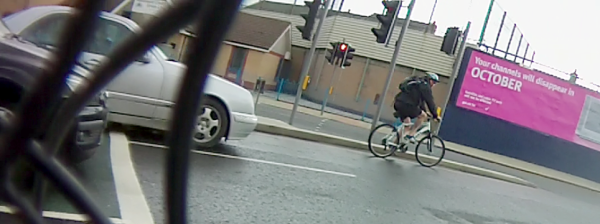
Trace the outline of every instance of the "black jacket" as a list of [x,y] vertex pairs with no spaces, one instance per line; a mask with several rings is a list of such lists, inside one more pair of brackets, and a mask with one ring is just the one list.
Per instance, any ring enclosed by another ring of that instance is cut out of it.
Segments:
[[411,106],[415,106],[419,107],[423,110],[425,110],[425,102],[427,105],[429,110],[434,118],[437,118],[437,107],[434,102],[432,90],[430,86],[427,82],[423,80],[424,81],[417,81],[405,86],[404,90],[399,93],[395,98],[395,101],[402,104]]

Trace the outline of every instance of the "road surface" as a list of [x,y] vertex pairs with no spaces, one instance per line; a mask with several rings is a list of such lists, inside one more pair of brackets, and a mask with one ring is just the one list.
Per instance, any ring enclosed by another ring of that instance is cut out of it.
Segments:
[[[403,223],[426,224],[444,223],[463,224],[506,223],[511,224],[596,223],[600,217],[598,204],[589,203],[540,189],[531,188],[442,168],[429,169],[412,162],[396,159],[385,160],[371,157],[367,152],[259,133],[254,133],[246,140],[235,142],[207,151],[195,151],[190,157],[191,168],[189,190],[188,211],[190,223],[257,223],[261,224],[300,223]],[[156,223],[163,223],[163,169],[165,150],[159,147],[143,145],[134,142],[130,144],[135,169]],[[134,141],[144,141],[144,139],[129,136]]]
[[[97,150],[95,155],[90,159],[79,164],[68,167],[71,172],[80,182],[104,213],[106,215],[112,218],[119,218],[121,217],[115,184],[113,174],[110,151],[110,139],[108,134],[105,134],[102,144]],[[50,224],[58,223],[63,224],[82,223],[77,221],[67,221],[62,218],[76,216],[79,213],[63,195],[51,186],[46,195],[43,206],[43,210],[51,213],[49,218],[45,220]],[[4,213],[0,213],[0,223],[16,223],[8,215]],[[2,205],[0,211],[5,212],[6,207]]]
[[[565,194],[570,197],[596,204],[600,204],[600,193],[595,192],[568,184],[557,181],[529,173],[488,162],[477,159],[452,152],[446,151],[445,159],[501,172],[516,176],[535,184],[541,188],[559,194]],[[314,116],[298,112],[295,117],[294,126],[304,129],[334,135],[362,141],[367,141],[369,130],[337,121]],[[285,109],[265,104],[258,104],[256,111],[256,115],[281,120],[287,122],[292,111]],[[383,138],[383,134],[379,134],[378,138]]]
[[[556,193],[542,189],[531,188],[438,167],[434,169],[422,168],[417,163],[392,158],[387,160],[372,157],[367,152],[259,133],[253,133],[248,139],[241,141],[232,141],[209,151],[196,151],[190,155],[191,162],[188,209],[190,223],[303,223],[403,223],[428,224],[437,223],[470,224],[506,223],[511,224],[596,223],[600,216],[597,212],[600,208],[598,195],[589,195],[585,201],[571,192]],[[158,145],[164,136],[140,132],[127,132],[130,141],[121,148],[113,147],[113,139],[105,139],[104,148],[93,159],[78,166],[77,176],[83,179],[83,184],[105,213],[114,218],[121,218],[140,207],[148,207],[147,216],[154,218],[155,223],[164,223],[163,166],[165,151]],[[50,194],[44,210],[53,212],[54,217],[73,216],[76,212],[64,199],[54,192]],[[131,152],[131,171],[127,169],[114,153],[129,148]],[[52,224],[84,223],[79,221],[59,221],[53,218]],[[0,214],[0,223],[12,223],[5,214]],[[145,200],[128,201],[137,195]],[[140,188],[136,191],[122,192],[123,186],[128,190]],[[123,176],[128,172],[135,176]]]

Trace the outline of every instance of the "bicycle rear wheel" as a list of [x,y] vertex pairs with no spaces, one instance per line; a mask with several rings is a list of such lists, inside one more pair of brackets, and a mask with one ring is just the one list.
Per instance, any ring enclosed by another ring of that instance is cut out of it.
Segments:
[[394,154],[397,149],[397,147],[389,144],[391,140],[399,139],[399,135],[397,130],[395,126],[388,124],[381,124],[371,131],[368,138],[368,147],[371,153],[375,156],[381,158],[385,158]]
[[[429,134],[424,137],[420,139],[416,146],[415,151],[415,155],[417,162],[421,165],[425,167],[432,167],[437,165],[441,162],[444,157],[445,153],[445,145],[443,140],[439,136],[431,134]],[[432,155],[437,154],[437,156]],[[437,151],[438,153],[434,153]]]

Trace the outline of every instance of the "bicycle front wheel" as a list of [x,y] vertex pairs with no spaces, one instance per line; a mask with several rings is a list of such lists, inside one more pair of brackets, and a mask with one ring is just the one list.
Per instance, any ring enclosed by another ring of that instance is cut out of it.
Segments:
[[432,167],[437,165],[441,162],[444,157],[445,153],[445,145],[443,140],[437,135],[429,134],[422,138],[417,144],[415,150],[415,155],[417,162],[421,165],[425,167]]
[[368,140],[368,147],[371,153],[375,156],[381,158],[385,158],[394,154],[397,149],[396,145],[394,141],[399,139],[399,135],[397,129],[393,125],[387,124],[381,124],[374,129],[369,135]]

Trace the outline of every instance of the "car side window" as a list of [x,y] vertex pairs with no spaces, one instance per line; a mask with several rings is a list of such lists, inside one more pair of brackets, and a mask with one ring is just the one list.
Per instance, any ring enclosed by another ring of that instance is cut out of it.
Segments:
[[103,55],[107,55],[111,51],[126,38],[133,33],[133,32],[123,25],[113,21],[105,19],[101,19],[95,32],[85,51],[91,53]]
[[68,18],[69,18],[68,14],[56,14],[52,15],[46,16],[39,20],[33,23],[21,32],[22,38],[28,41],[33,43],[51,46],[55,47],[58,43],[61,32],[64,28]]
[[[111,51],[128,36],[132,34],[133,32],[125,26],[114,21],[103,18],[99,20],[95,31],[86,45],[83,50],[84,52],[102,55],[106,55]],[[58,44],[61,33],[70,15],[63,13],[46,16],[35,22],[24,30],[20,35],[26,40],[38,44],[46,45],[55,47]]]

